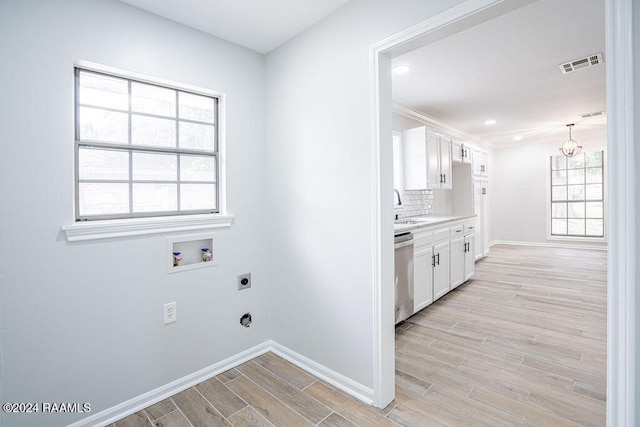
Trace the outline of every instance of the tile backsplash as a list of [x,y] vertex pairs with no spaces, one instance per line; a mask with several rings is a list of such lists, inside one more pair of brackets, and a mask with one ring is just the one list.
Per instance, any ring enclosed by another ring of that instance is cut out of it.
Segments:
[[432,190],[405,190],[401,191],[400,190],[402,205],[394,205],[394,213],[400,218],[415,216],[432,214],[433,210],[432,204],[433,200],[433,194]]

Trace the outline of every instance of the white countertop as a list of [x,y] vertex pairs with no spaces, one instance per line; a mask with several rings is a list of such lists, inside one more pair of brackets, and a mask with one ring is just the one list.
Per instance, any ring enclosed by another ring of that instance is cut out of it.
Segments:
[[472,214],[470,215],[447,216],[437,215],[432,215],[412,217],[402,218],[395,221],[394,226],[395,234],[403,233],[409,231],[413,231],[421,228],[438,225],[443,225],[452,222],[463,220],[476,218],[477,214]]

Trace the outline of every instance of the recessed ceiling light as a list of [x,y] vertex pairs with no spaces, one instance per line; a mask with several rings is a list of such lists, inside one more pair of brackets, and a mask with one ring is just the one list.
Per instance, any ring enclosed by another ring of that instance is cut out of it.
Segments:
[[489,119],[485,121],[485,125],[492,125],[496,124],[496,120],[494,119]]
[[411,67],[407,65],[399,65],[393,68],[393,72],[396,74],[404,74],[408,73],[411,69]]
[[513,140],[516,141],[520,141],[524,138],[520,135],[515,135],[517,136],[514,136]]

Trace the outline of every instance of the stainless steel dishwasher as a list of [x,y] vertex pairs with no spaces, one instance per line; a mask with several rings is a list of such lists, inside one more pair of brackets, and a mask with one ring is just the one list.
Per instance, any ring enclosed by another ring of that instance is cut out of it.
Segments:
[[399,323],[412,315],[414,311],[414,276],[413,253],[414,246],[412,233],[408,232],[395,235],[395,324]]

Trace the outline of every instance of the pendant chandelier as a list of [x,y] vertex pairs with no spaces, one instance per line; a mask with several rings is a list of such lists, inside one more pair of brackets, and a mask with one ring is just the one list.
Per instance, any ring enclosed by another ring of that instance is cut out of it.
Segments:
[[559,149],[565,157],[571,158],[581,152],[582,146],[578,142],[572,139],[571,134],[571,129],[575,124],[568,124],[566,125],[569,129],[569,139],[563,143],[560,149]]

